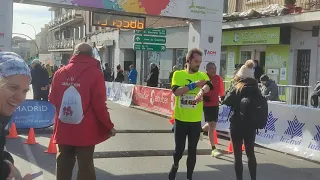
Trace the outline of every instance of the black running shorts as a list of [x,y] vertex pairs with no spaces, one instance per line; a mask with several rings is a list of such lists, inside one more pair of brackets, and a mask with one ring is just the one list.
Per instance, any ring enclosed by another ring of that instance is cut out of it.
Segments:
[[203,107],[205,120],[207,122],[213,122],[211,121],[217,122],[218,118],[219,110],[219,106],[206,106],[208,107]]

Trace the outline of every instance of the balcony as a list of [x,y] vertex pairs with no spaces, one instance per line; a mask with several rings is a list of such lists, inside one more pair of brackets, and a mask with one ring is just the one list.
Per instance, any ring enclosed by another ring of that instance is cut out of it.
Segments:
[[71,27],[80,23],[84,21],[83,11],[77,10],[72,10],[67,13],[58,17],[57,17],[53,20],[49,22],[49,31],[55,30],[56,29],[60,27],[67,26]]
[[229,8],[225,8],[228,13],[224,14],[223,18],[225,22],[231,21],[235,21],[260,18],[274,16],[281,16],[291,14],[300,14],[305,12],[320,11],[320,0],[298,0],[292,5],[284,2],[292,2],[295,0],[226,0],[225,5]]
[[73,51],[74,49],[74,40],[72,39],[64,39],[62,40],[55,40],[55,41],[51,43],[49,41],[48,46],[48,51],[51,52],[64,52]]

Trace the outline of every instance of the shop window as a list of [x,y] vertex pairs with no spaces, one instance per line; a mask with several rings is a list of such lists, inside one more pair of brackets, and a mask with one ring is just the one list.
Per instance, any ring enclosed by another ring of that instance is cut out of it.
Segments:
[[185,62],[186,64],[185,60],[186,54],[187,56],[188,49],[178,49],[176,50],[175,65],[178,66],[179,69],[183,69]]
[[248,60],[251,59],[252,55],[252,51],[241,51],[241,56],[240,63],[243,64]]

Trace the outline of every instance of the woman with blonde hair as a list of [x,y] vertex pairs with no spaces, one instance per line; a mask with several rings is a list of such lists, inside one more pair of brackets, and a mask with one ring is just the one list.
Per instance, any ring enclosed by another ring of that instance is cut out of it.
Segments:
[[262,95],[258,87],[258,83],[254,77],[254,63],[252,60],[248,60],[239,70],[235,75],[233,81],[235,86],[228,93],[224,99],[223,103],[231,108],[230,119],[230,133],[233,146],[234,149],[235,169],[237,180],[243,180],[242,148],[242,144],[244,141],[246,152],[248,159],[248,165],[251,177],[251,180],[256,180],[256,172],[257,164],[255,155],[254,150],[256,131],[255,125],[252,122],[250,118],[250,109],[245,109],[248,110],[243,117],[242,113],[243,108],[251,107],[247,105],[251,102],[246,102],[241,98],[253,98]]

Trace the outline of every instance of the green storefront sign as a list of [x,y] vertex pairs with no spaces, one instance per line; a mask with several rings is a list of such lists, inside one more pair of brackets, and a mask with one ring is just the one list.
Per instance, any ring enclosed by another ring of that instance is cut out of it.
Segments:
[[250,45],[269,44],[279,44],[280,42],[280,27],[271,27],[273,28],[268,28],[250,29],[246,30],[228,31],[223,31],[222,36],[222,46],[246,45]]

